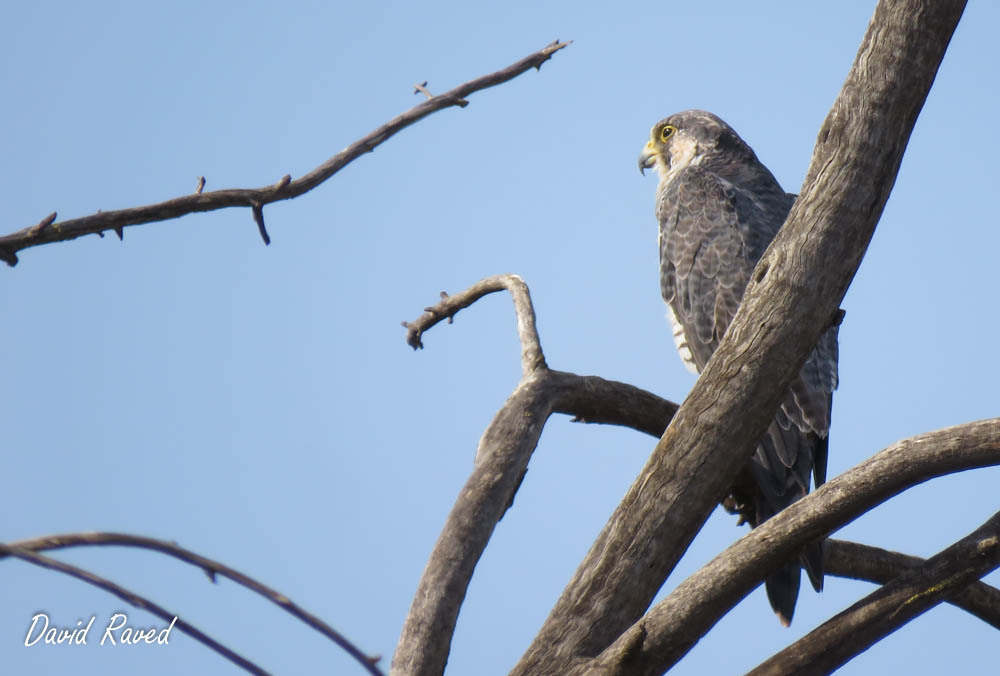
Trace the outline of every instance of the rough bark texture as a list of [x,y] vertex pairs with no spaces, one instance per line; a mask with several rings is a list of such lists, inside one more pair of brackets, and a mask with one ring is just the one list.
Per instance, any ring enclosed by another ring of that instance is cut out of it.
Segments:
[[476,565],[496,525],[513,500],[547,419],[554,412],[571,414],[583,421],[626,425],[642,431],[662,429],[677,406],[634,387],[592,376],[582,376],[542,368],[522,381],[488,427],[479,443],[476,466],[457,499],[428,561],[398,643],[391,670],[392,674],[441,674],[445,667],[458,614]]
[[865,251],[892,186],[911,131],[965,3],[959,1],[883,0],[878,7],[844,86],[820,132],[806,181],[788,220],[757,267],[732,326],[658,444],[650,460],[606,525],[513,673],[519,675],[565,673],[572,663],[598,654],[640,616],[751,453],[752,442],[762,435],[789,382],[822,332],[830,324]]
[[1000,562],[1000,511],[975,532],[871,594],[825,623],[751,671],[747,676],[819,676],[830,673],[883,637],[999,566]]
[[[924,565],[925,559],[857,543],[832,539],[827,541],[824,550],[825,574],[885,584],[905,573]],[[982,582],[976,582],[949,596],[946,601],[968,612],[994,627],[1000,630],[1000,590]]]
[[497,523],[512,501],[551,409],[551,401],[545,396],[544,377],[531,377],[521,382],[513,394],[488,427],[480,442],[477,463],[454,505],[426,566],[404,625],[391,666],[390,674],[441,674],[447,661],[456,620],[475,567]]
[[634,676],[662,673],[676,663],[725,613],[761,583],[766,574],[808,542],[846,524],[905,489],[946,473],[1000,464],[1000,417],[939,430],[899,441],[800,500],[756,528],[681,583],[595,659],[579,662],[576,670],[557,669],[555,673],[613,674]]

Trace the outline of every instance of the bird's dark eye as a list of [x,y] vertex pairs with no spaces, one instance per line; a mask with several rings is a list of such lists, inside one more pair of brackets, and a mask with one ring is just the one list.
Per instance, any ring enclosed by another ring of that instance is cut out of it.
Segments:
[[661,129],[660,136],[660,142],[666,142],[676,131],[676,127],[670,125],[666,125]]

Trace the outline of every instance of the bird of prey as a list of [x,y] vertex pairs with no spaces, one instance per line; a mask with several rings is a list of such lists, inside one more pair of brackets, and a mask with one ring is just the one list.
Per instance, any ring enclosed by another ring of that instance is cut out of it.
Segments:
[[[695,374],[702,370],[721,341],[736,312],[753,269],[789,213],[796,195],[787,194],[740,136],[720,118],[706,111],[690,110],[671,115],[656,124],[638,160],[641,171],[655,166],[659,174],[655,211],[659,224],[660,285],[681,359]],[[722,505],[753,528],[809,492],[811,473],[817,487],[825,481],[832,394],[838,383],[838,345],[836,325],[824,333],[787,392],[778,411]],[[815,590],[823,590],[822,542],[809,544],[796,559],[769,574],[765,582],[769,602],[783,624],[790,624],[798,594],[801,567],[805,568]]]

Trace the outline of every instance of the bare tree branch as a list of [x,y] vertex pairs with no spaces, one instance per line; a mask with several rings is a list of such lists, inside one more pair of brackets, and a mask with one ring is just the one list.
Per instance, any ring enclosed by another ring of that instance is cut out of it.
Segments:
[[[924,559],[853,542],[831,539],[826,541],[824,548],[824,565],[826,574],[886,584],[907,572],[926,564]],[[995,628],[1000,629],[1000,590],[982,582],[975,582],[943,600],[967,611]]]
[[477,78],[440,95],[432,97],[386,123],[364,137],[356,141],[307,174],[293,181],[287,176],[272,185],[254,189],[237,189],[201,192],[204,183],[200,179],[198,190],[193,194],[146,206],[98,213],[57,223],[55,212],[36,224],[0,238],[0,258],[10,266],[17,265],[17,251],[33,246],[72,239],[88,234],[100,233],[110,229],[121,235],[122,227],[166,220],[197,212],[204,212],[230,207],[249,207],[265,244],[270,242],[263,224],[262,206],[272,202],[294,198],[313,189],[363,154],[371,152],[379,145],[403,129],[439,110],[454,106],[463,107],[467,104],[466,97],[477,91],[504,83],[532,68],[537,69],[555,53],[571,43],[555,41],[541,50],[499,71]]
[[[623,425],[659,438],[677,409],[677,405],[638,388],[594,377],[549,370],[536,385],[535,394],[551,405],[533,408],[524,406],[520,397],[511,397],[497,418],[513,420],[559,412],[573,416],[575,421]],[[423,332],[467,307],[485,295],[504,288],[515,289],[522,295],[515,303],[520,326],[534,326],[534,314],[526,285],[517,277],[503,275],[487,278],[453,297],[442,293],[442,301],[425,312],[417,321],[402,324],[408,329],[407,343],[414,347],[422,347],[420,340]],[[920,563],[921,559],[852,543],[832,541],[827,551],[829,574],[843,574],[883,582]],[[472,544],[463,532],[455,532],[451,539],[451,543],[464,543],[467,547],[457,555],[458,560],[469,561],[470,565],[450,567],[449,571],[467,570],[460,580],[451,580],[450,588],[457,591],[437,595],[419,610],[415,602],[411,615],[420,611],[424,622],[437,626],[427,619],[447,606],[456,616],[476,562],[483,551]],[[1000,615],[1000,591],[980,583],[977,597],[954,599],[957,604],[990,622]],[[447,656],[448,644],[436,650],[437,660],[413,661],[406,668],[399,658],[394,666],[394,673],[439,673]],[[459,500],[471,498],[474,504],[470,511],[481,511],[487,493],[469,488],[482,483],[469,481]],[[540,347],[537,335],[533,330],[522,334],[522,363],[532,363],[524,357]],[[501,427],[496,436],[526,442],[513,427]],[[428,586],[433,585],[433,576],[442,574],[429,564],[424,577]],[[519,462],[501,470],[501,474],[516,476]],[[434,636],[450,635],[454,628],[453,619],[447,631],[440,631]],[[455,561],[452,557],[432,555],[432,560]],[[407,642],[419,645],[424,636],[415,636]],[[448,533],[457,523],[450,520],[443,532]],[[509,501],[505,492],[497,501],[506,505]],[[973,596],[971,587],[963,595]],[[454,555],[457,548],[445,548]],[[481,442],[481,448],[490,446]],[[427,595],[425,590],[418,597]]]
[[947,597],[1000,566],[1000,511],[976,531],[864,598],[749,672],[748,676],[822,675],[830,673],[885,636],[936,605]]
[[64,562],[41,555],[26,549],[0,543],[0,554],[15,557],[33,564],[69,575],[111,593],[129,604],[149,612],[168,622],[175,620],[174,626],[250,673],[267,676],[268,672],[210,637],[195,627],[151,601],[111,581],[85,570]]
[[549,371],[548,378],[553,394],[553,412],[573,416],[573,422],[608,424],[628,427],[658,438],[678,409],[678,405],[632,385],[608,380],[595,376],[584,376],[558,371]]
[[[440,674],[446,660],[457,614],[475,566],[496,523],[509,506],[547,418],[552,413],[565,413],[578,421],[622,425],[658,437],[677,410],[677,405],[630,385],[538,367],[528,375],[494,419],[480,443],[479,459],[491,457],[497,462],[477,467],[458,499],[427,566],[394,659],[393,674]],[[839,490],[847,496],[855,482],[879,493],[867,503],[854,505],[858,515],[909,486],[938,474],[965,468],[965,462],[984,464],[1000,462],[996,454],[1000,430],[1000,419],[944,430],[901,441],[823,489],[819,497],[829,497],[828,491]],[[455,296],[442,295],[442,300],[413,323],[405,323],[408,344],[419,348],[422,333],[493,291],[507,288],[521,295],[515,301],[522,341],[522,364],[538,363],[524,356],[541,352],[528,288],[519,277],[502,275],[484,279]],[[923,561],[917,558],[852,543],[831,541],[827,554],[828,572],[885,582]],[[993,624],[1000,615],[1000,591],[981,583],[955,597],[954,602]],[[956,460],[955,452],[984,440],[987,446],[974,451],[987,453]],[[760,576],[749,575],[746,590],[732,595],[729,608],[759,583]],[[764,536],[763,549],[773,549],[787,534]],[[925,468],[911,452],[914,447],[927,454]],[[839,521],[825,527],[829,530],[854,517],[842,513]],[[900,465],[918,472],[906,478],[900,472]],[[469,536],[474,528],[488,528],[489,532]],[[827,509],[825,502],[809,512]],[[813,496],[798,506],[808,508]],[[530,427],[519,424],[526,420],[536,423]],[[865,494],[850,498],[864,501]],[[781,526],[778,517],[771,526]],[[783,545],[793,550],[800,545]],[[493,477],[494,485],[483,477]],[[897,480],[892,486],[882,482]]]
[[803,189],[786,222],[756,268],[741,305],[722,342],[664,434],[651,457],[579,567],[513,675],[564,673],[576,660],[599,654],[640,616],[721,497],[732,484],[779,405],[789,383],[820,336],[836,317],[838,306],[860,262],[891,189],[911,131],[964,6],[961,0],[883,0],[878,6],[844,86],[822,128]]
[[440,674],[444,670],[457,617],[475,567],[498,521],[511,505],[546,421],[553,412],[565,413],[585,422],[623,424],[658,436],[677,406],[630,385],[548,369],[541,349],[528,287],[515,275],[500,275],[485,279],[453,297],[443,293],[441,301],[412,323],[402,322],[407,329],[407,343],[415,349],[420,346],[423,332],[490,293],[504,289],[511,291],[518,320],[523,376],[516,389],[489,425],[479,442],[474,470],[458,496],[423,573],[393,659],[391,674]]
[[447,660],[457,617],[475,567],[496,525],[513,500],[552,407],[546,391],[543,369],[521,381],[514,392],[489,425],[480,440],[474,468],[456,500],[427,563],[402,630],[390,670],[390,674],[442,674]]
[[412,322],[402,322],[403,327],[407,329],[407,343],[415,350],[423,347],[421,340],[422,333],[446,318],[450,323],[457,312],[470,306],[483,296],[506,289],[512,296],[517,317],[517,327],[521,348],[522,376],[527,377],[536,370],[545,369],[546,365],[535,323],[535,315],[527,286],[519,276],[510,274],[502,274],[483,279],[457,295],[451,296],[444,292],[441,293],[442,300],[434,306],[425,308],[425,313]]
[[[327,637],[347,652],[374,676],[381,676],[382,672],[376,666],[380,658],[368,656],[338,632],[318,617],[300,607],[281,593],[234,569],[171,542],[142,536],[119,533],[77,533],[53,535],[10,543],[10,547],[36,552],[82,546],[128,546],[160,552],[203,569],[212,582],[216,583],[216,575],[221,575],[259,594]],[[1,560],[6,555],[0,555]]]
[[[441,673],[445,664],[457,614],[475,566],[496,523],[512,500],[545,422],[551,413],[564,413],[579,421],[623,425],[654,436],[660,435],[678,406],[631,385],[539,367],[525,372],[532,377],[521,384],[496,417],[480,442],[478,458],[492,457],[497,462],[477,468],[462,491],[427,566],[394,659],[393,674],[418,674]],[[442,295],[442,300],[413,323],[405,323],[408,344],[419,348],[422,333],[493,291],[507,288],[518,294],[515,303],[522,340],[522,364],[544,363],[544,358],[534,361],[525,355],[541,354],[529,292],[520,277],[502,275],[484,279],[455,296]],[[848,574],[878,581],[894,577],[920,559],[851,543],[834,543],[828,551],[830,574]],[[943,457],[953,463],[949,438],[967,436],[956,443],[975,443],[978,437],[1000,437],[999,421],[988,421],[902,441],[876,457],[893,451],[898,462],[904,462],[912,445],[931,451],[929,444],[944,442]],[[977,597],[955,601],[989,622],[1000,613],[1000,591],[981,584]],[[849,485],[855,472],[869,466],[873,459],[839,481]],[[900,474],[891,466],[881,472],[898,480]],[[888,494],[859,509],[863,512],[886,498]],[[962,464],[940,468],[940,473],[960,469]],[[875,485],[877,481],[862,474],[861,483]],[[474,528],[487,528],[489,532],[469,536]],[[538,424],[529,428],[519,424],[527,419]],[[760,581],[754,577],[744,595]],[[499,447],[505,452],[498,456],[492,452]],[[773,536],[766,547],[774,547]],[[494,485],[483,478],[493,477]]]
[[815,540],[842,526],[905,489],[941,475],[974,468],[1000,464],[1000,417],[938,430],[896,442],[859,465],[832,480],[757,527],[680,584],[596,658],[572,673],[637,675],[662,673],[676,663],[726,612],[759,585],[769,571],[792,556],[804,543]]

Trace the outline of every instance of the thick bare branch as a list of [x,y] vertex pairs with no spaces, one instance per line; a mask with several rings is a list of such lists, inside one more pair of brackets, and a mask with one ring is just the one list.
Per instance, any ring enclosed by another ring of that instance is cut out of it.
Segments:
[[513,500],[552,407],[546,384],[546,369],[540,369],[521,382],[487,428],[480,441],[473,471],[460,492],[431,554],[421,578],[397,645],[390,671],[394,676],[442,674],[446,663],[458,614],[476,565],[496,525]]
[[259,594],[327,637],[347,652],[374,676],[380,676],[382,672],[376,666],[380,658],[367,655],[318,617],[303,609],[283,594],[234,569],[171,542],[147,537],[127,534],[95,532],[52,535],[11,543],[10,547],[36,552],[82,546],[128,546],[160,552],[203,569],[213,584],[219,574]]
[[272,202],[294,198],[311,190],[328,179],[357,158],[372,151],[379,145],[403,129],[437,111],[454,106],[463,107],[467,104],[466,97],[475,92],[504,83],[532,68],[538,69],[556,52],[571,43],[557,41],[506,68],[470,81],[440,95],[432,97],[386,123],[364,137],[356,141],[307,174],[295,180],[285,177],[272,185],[254,189],[236,189],[202,192],[203,181],[199,181],[199,190],[193,194],[146,206],[104,212],[55,223],[55,213],[36,224],[0,238],[0,259],[13,266],[17,263],[17,252],[28,247],[73,239],[84,235],[113,230],[121,236],[122,227],[167,220],[193,213],[209,211],[230,207],[250,207],[266,245],[269,241],[263,224],[262,207]]
[[176,628],[192,637],[250,673],[267,676],[268,672],[210,637],[195,627],[151,601],[107,579],[75,566],[19,547],[4,544],[0,544],[0,554],[14,557],[34,564],[38,566],[66,574],[109,592],[127,603],[156,615],[168,623],[173,621]]
[[1000,417],[947,428],[899,441],[831,481],[754,529],[686,580],[627,630],[596,659],[585,663],[576,673],[597,674],[659,674],[672,666],[731,608],[757,586],[771,569],[788,559],[807,542],[815,540],[845,524],[907,488],[948,473],[1000,464]]
[[[830,539],[826,541],[824,548],[824,564],[826,574],[886,584],[903,574],[925,564],[925,559],[848,541]],[[982,582],[975,582],[945,599],[949,603],[963,609],[996,628],[1000,630],[1000,590]]]
[[830,673],[885,636],[996,568],[1000,565],[1000,511],[980,528],[948,548],[864,598],[749,672],[748,676],[822,675]]
[[823,331],[834,321],[840,302],[860,262],[887,199],[911,131],[964,6],[960,0],[884,0],[879,4],[846,82],[822,128],[803,189],[787,221],[758,264],[740,308],[722,342],[661,439],[651,457],[570,581],[542,628],[513,673],[518,675],[564,673],[576,660],[599,654],[640,616],[721,497],[732,484],[779,405],[788,384]]
[[625,426],[658,438],[678,409],[678,405],[634,386],[593,376],[584,376],[558,371],[550,371],[548,377],[553,394],[553,412],[573,416],[573,422],[608,424]]
[[511,291],[517,311],[523,373],[521,382],[490,424],[479,443],[473,472],[458,496],[423,573],[394,656],[391,671],[394,675],[441,674],[444,670],[457,617],[475,567],[498,521],[511,505],[544,426],[552,412],[566,413],[581,421],[626,425],[657,436],[663,430],[677,406],[632,386],[599,378],[549,370],[542,355],[527,287],[518,276],[502,275],[488,278],[453,296],[444,295],[441,301],[412,323],[405,323],[408,345],[419,348],[422,333],[485,295],[505,288]]

